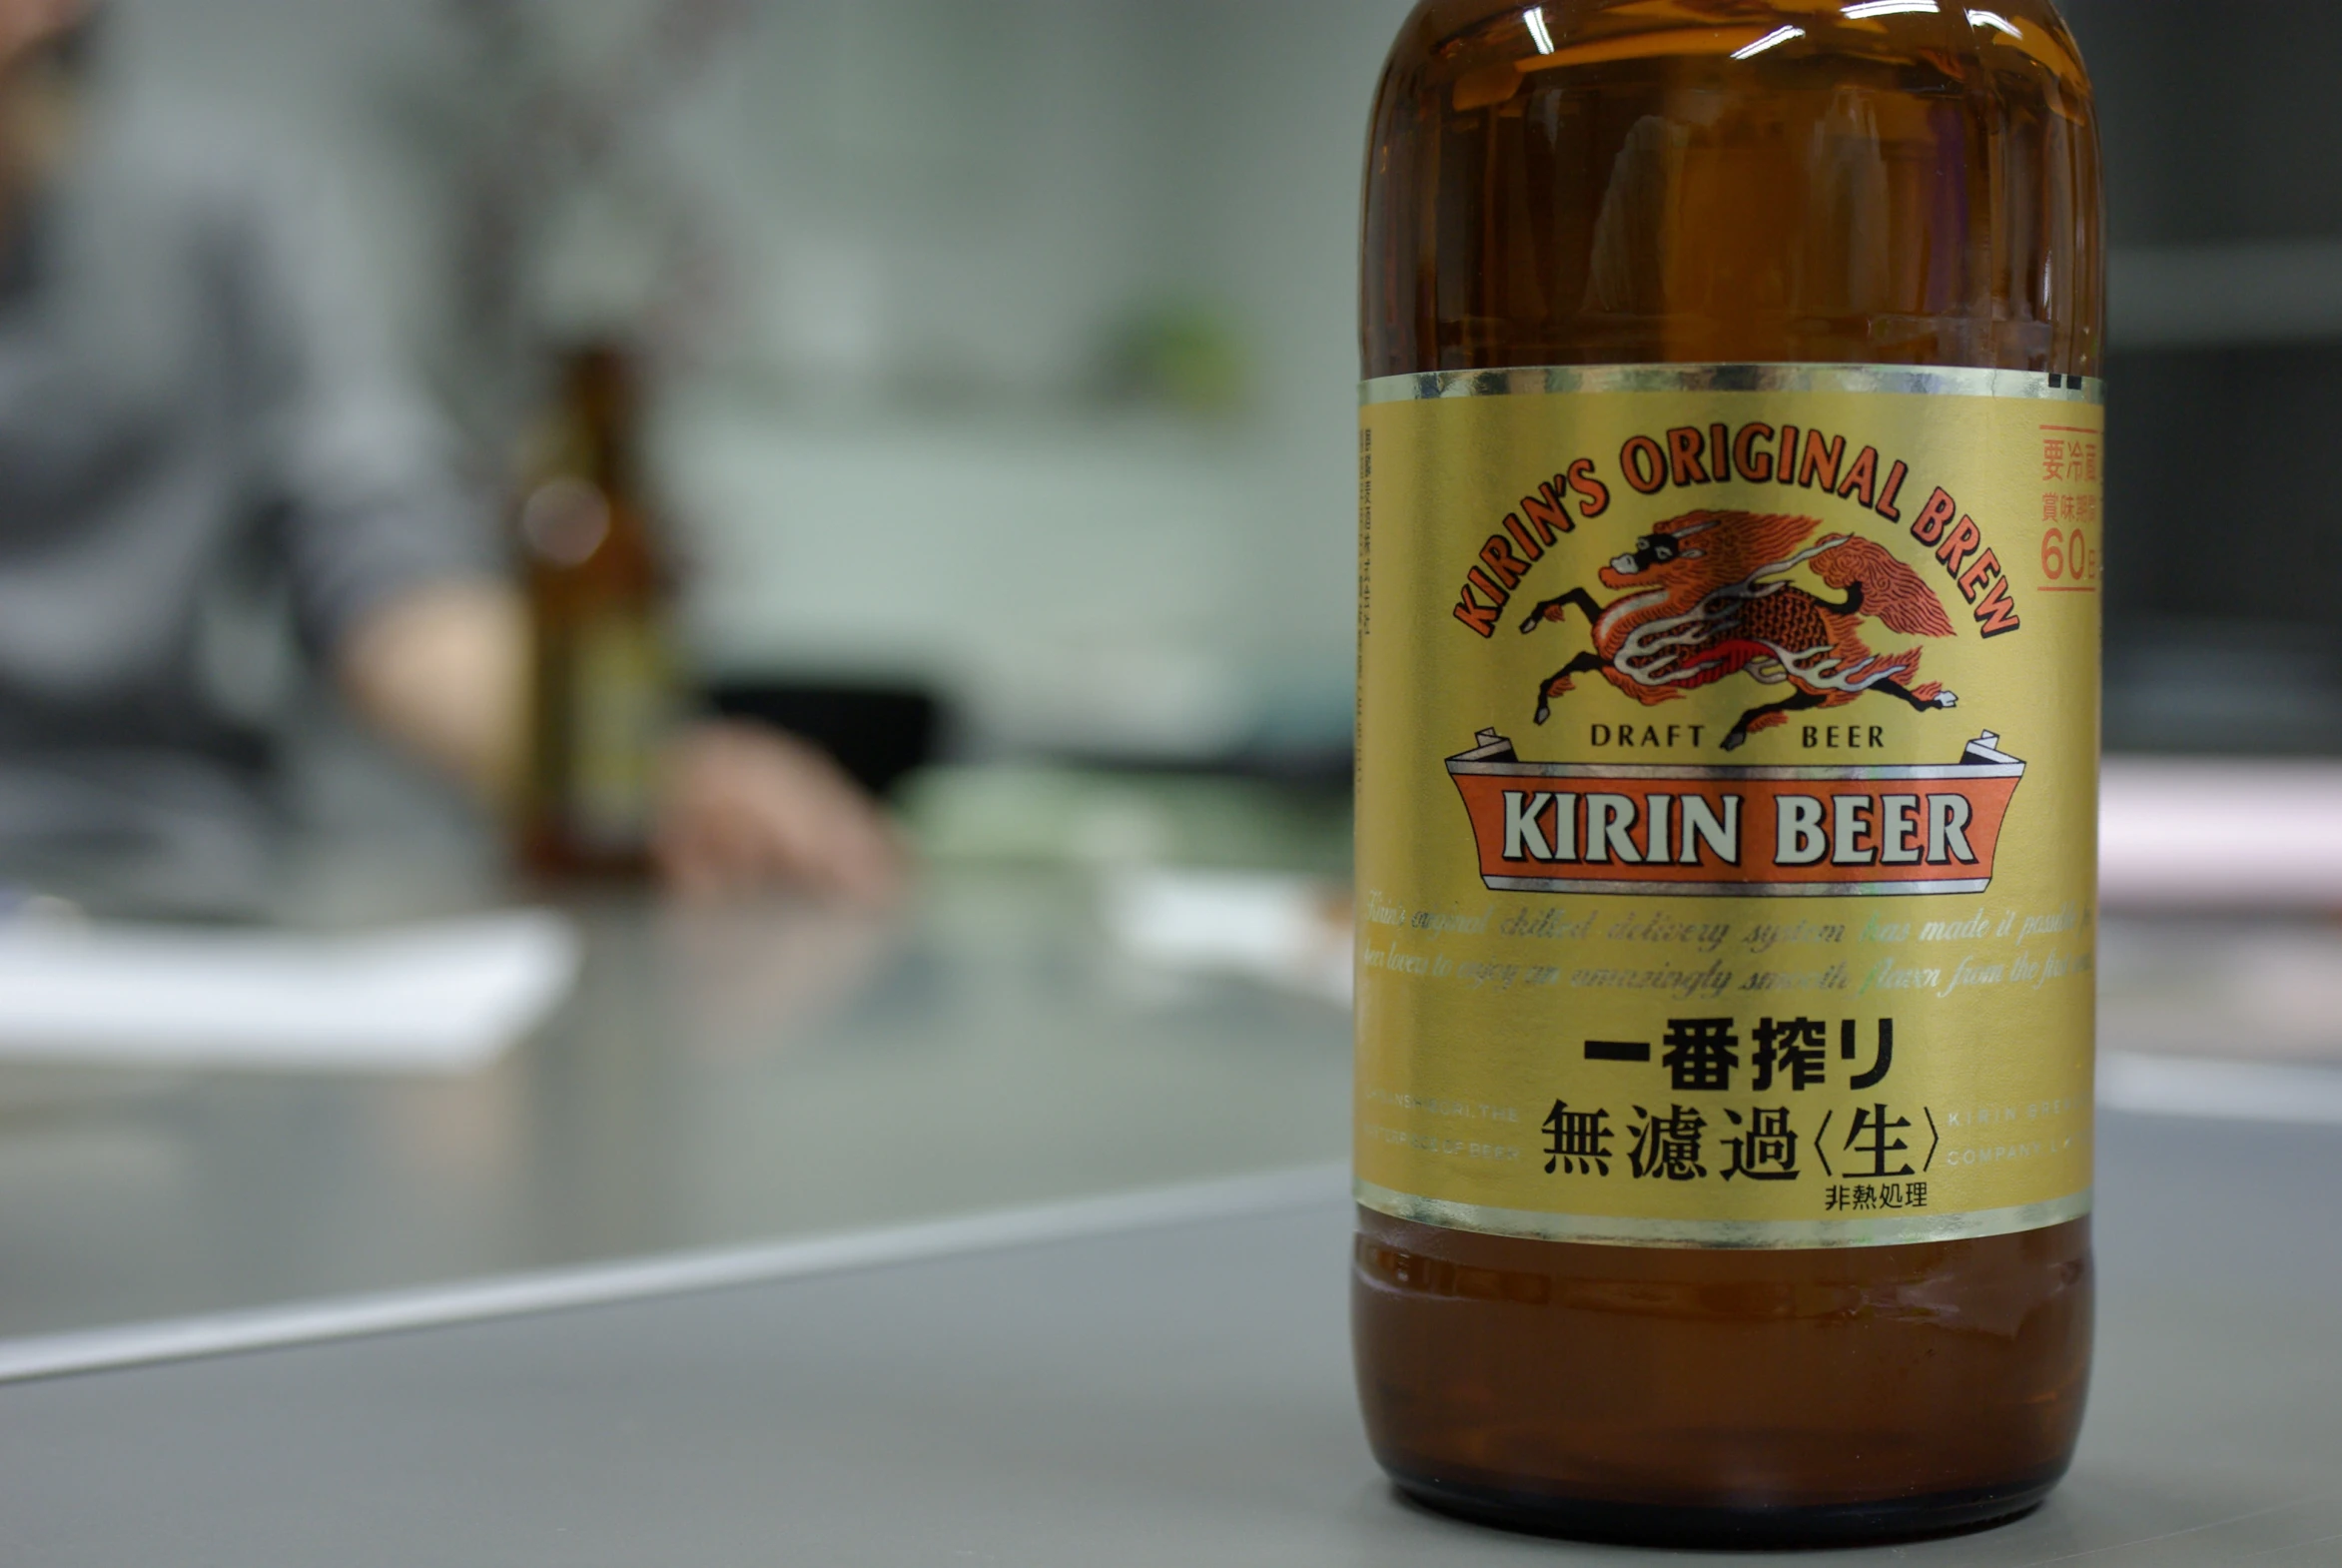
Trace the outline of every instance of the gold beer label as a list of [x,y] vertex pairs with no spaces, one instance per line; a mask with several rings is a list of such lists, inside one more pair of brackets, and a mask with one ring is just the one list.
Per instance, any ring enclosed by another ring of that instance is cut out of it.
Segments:
[[1537,369],[1392,378],[1362,390],[1355,1161],[1359,1201],[1394,1216],[1491,1233],[1610,1244],[1741,1247],[1877,1245],[1990,1235],[2055,1224],[2088,1212],[2091,1163],[2103,396],[2096,381],[2006,372],[1821,365]]

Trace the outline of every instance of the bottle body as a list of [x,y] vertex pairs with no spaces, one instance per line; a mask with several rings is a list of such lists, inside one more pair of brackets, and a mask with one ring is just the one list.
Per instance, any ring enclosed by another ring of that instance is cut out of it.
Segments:
[[1992,1522],[2032,1507],[2064,1473],[2080,1429],[2093,1313],[2088,1220],[1987,1239],[1904,1247],[1736,1252],[1572,1245],[1417,1224],[1361,1208],[1354,1263],[1353,1326],[1362,1402],[1375,1455],[1402,1488],[1436,1506],[1509,1526],[1591,1538],[1707,1545],[1780,1546],[1894,1538]]
[[525,863],[546,874],[634,875],[648,868],[661,750],[680,708],[667,628],[667,584],[637,460],[638,408],[631,368],[619,350],[594,346],[572,353],[562,368],[558,395],[528,455],[517,524],[533,633],[531,741],[520,849]]
[[[2094,793],[2100,227],[2093,111],[2072,41],[2044,0],[1994,10],[1691,0],[1672,6],[1431,0],[1408,21],[1380,90],[1369,148],[1361,331],[1369,409],[1362,456],[1360,1209],[1352,1308],[1362,1403],[1375,1453],[1403,1488],[1437,1505],[1524,1527],[1615,1538],[1786,1544],[1956,1529],[2027,1508],[2062,1474],[2080,1426],[2089,1357],[2086,933]],[[2030,1094],[1973,1095],[1952,1052],[1974,1037],[2012,1063],[2057,1058]],[[1977,1159],[2035,1173],[1992,1195],[1961,1196]],[[1819,661],[1772,616],[1793,599],[1835,653]],[[1976,833],[1927,840],[1928,814],[2001,832],[2000,865]],[[1682,624],[1718,657],[1702,670],[1661,648]],[[1659,943],[1656,998],[1613,995]],[[1409,531],[1457,507],[1456,542],[1420,547]],[[1992,730],[1949,730],[1975,710],[2031,749],[2021,764]],[[1739,568],[1720,567],[1734,530],[1763,540]],[[1679,595],[1677,622],[1634,623],[1666,590]],[[1512,647],[1550,650],[1528,691]],[[2018,646],[2056,698],[2020,691]],[[1993,771],[2019,777],[1993,805],[1973,781]],[[1787,1066],[1810,1033],[1812,1081]]]

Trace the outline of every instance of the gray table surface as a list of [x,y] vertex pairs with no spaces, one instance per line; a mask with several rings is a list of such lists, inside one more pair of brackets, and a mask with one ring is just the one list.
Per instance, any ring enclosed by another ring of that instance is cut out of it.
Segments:
[[[0,1063],[0,1339],[947,1216],[1343,1159],[1349,1143],[1349,1021],[1337,1004],[1238,978],[1163,973],[1117,949],[1100,920],[1102,881],[1094,871],[937,865],[911,907],[884,920],[782,903],[694,912],[619,896],[574,904],[587,944],[582,984],[544,1028],[485,1071],[448,1079],[253,1072],[152,1072]],[[2316,1076],[2331,1119],[2341,1119],[2342,1015],[2342,929],[2327,921],[2108,923],[2100,938],[2104,1036],[2108,1050],[2290,1057]]]
[[1093,874],[939,867],[910,907],[884,919],[788,903],[693,910],[623,896],[574,904],[586,941],[582,982],[543,1029],[483,1072],[448,1078],[270,1072],[175,1073],[0,1063],[0,1338],[555,1267],[962,1213],[1345,1158],[1348,1139],[1349,1021],[1342,1007],[1233,978],[1164,975],[1134,964],[1107,939]]
[[[1243,980],[1152,972],[1106,941],[1090,875],[944,868],[908,912],[878,921],[783,905],[693,914],[621,899],[576,905],[589,942],[584,984],[547,1027],[489,1070],[453,1080],[0,1068],[0,1563],[1243,1562],[1497,1561],[1573,1554],[1415,1515],[1377,1483],[1350,1405],[1341,1301],[1349,1031],[1340,1007]],[[2242,1121],[2111,1117],[2104,1151],[2106,1317],[2096,1408],[2076,1477],[2039,1516],[2003,1532],[1908,1549],[1912,1562],[2342,1563],[2342,1254],[2337,998],[2342,942],[2330,926],[2227,924],[2105,933],[2110,1050],[2294,1057],[2294,1077],[2212,1087]],[[2128,1100],[2203,1108],[2205,1083],[2132,1082]],[[2327,1128],[2286,1125],[2295,1094],[2319,1102]]]
[[[24,1565],[722,1564],[1440,1564],[1625,1561],[1646,1554],[1517,1538],[1413,1512],[1376,1479],[1351,1404],[1343,1303],[1347,1208],[1329,1172],[1267,1199],[1228,1188],[1190,1212],[1016,1244],[971,1233],[966,1246],[717,1290],[0,1385],[0,1560]],[[2342,1130],[2113,1116],[2101,1142],[2101,1342],[2091,1418],[2074,1474],[2038,1513],[1988,1533],[1815,1559],[1943,1565],[2250,1563],[2265,1568],[2342,1562]]]

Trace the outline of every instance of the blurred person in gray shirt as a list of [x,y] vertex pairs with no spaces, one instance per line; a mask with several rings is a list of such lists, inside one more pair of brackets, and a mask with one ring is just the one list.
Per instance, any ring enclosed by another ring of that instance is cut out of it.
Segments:
[[[297,645],[373,727],[491,806],[509,794],[520,768],[529,639],[480,503],[458,488],[438,422],[366,326],[375,314],[271,183],[233,161],[81,124],[82,83],[98,20],[91,0],[0,0],[0,882],[186,890],[252,887],[281,829],[273,769],[283,701],[242,675],[270,625],[290,625]],[[774,733],[708,724],[677,739],[658,845],[669,879],[694,890],[790,881],[860,897],[883,897],[900,877],[900,851],[876,808],[819,753]]]

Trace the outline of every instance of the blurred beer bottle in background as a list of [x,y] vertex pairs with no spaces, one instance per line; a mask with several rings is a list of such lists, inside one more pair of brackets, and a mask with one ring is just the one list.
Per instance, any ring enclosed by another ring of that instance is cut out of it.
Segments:
[[637,875],[648,867],[661,749],[680,709],[679,680],[667,635],[669,580],[645,490],[639,455],[640,402],[634,368],[622,350],[593,344],[565,356],[550,403],[524,450],[517,534],[525,569],[534,650],[529,764],[520,825],[521,855],[531,870],[554,875]]

